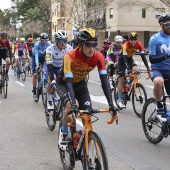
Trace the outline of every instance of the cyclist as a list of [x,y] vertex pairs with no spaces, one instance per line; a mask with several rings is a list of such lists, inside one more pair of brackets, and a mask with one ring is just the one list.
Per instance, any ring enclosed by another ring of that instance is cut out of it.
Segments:
[[32,51],[34,47],[33,39],[32,38],[28,38],[27,41],[27,43],[26,43],[28,47],[29,52],[29,56],[32,57]]
[[74,38],[71,42],[71,44],[73,48],[74,49],[78,47],[78,43],[76,39],[77,39],[77,36],[79,32],[75,32],[77,33],[74,35]]
[[46,58],[47,66],[49,74],[49,76],[47,88],[47,108],[49,111],[54,109],[54,106],[52,102],[52,88],[50,87],[51,83],[52,85],[55,83],[54,79],[57,79],[55,78],[54,77],[54,73],[56,77],[58,77],[58,75],[59,71],[63,64],[63,58],[66,52],[67,52],[73,49],[72,48],[69,44],[67,44],[68,33],[64,30],[59,30],[54,34],[55,42],[55,43],[49,46],[46,50]]
[[108,66],[110,70],[109,80],[110,84],[110,87],[112,91],[113,89],[114,88],[112,83],[113,81],[113,74],[115,73],[115,69],[117,65],[118,61],[118,57],[119,59],[118,55],[120,52],[122,48],[123,39],[122,36],[118,35],[117,34],[114,38],[114,43],[111,44],[107,52],[106,59],[107,57]]
[[22,57],[23,58],[24,66],[26,63],[26,59],[28,55],[29,57],[29,53],[27,44],[25,43],[25,39],[26,38],[22,37],[19,39],[19,43],[16,45],[15,54],[16,68],[16,73],[17,75],[17,71],[19,66],[19,57]]
[[[162,30],[155,34],[150,38],[149,45],[149,57],[151,64],[151,80],[153,81],[154,87],[153,92],[157,102],[158,110],[158,118],[162,119],[166,119],[161,117],[161,113],[164,112],[162,102],[161,104],[162,91],[163,83],[165,86],[165,88],[168,95],[170,95],[170,12],[166,13],[164,13],[159,17],[158,21],[162,29]],[[165,81],[163,80],[168,79]]]
[[108,80],[107,79],[107,73],[106,69],[103,55],[99,52],[95,51],[95,47],[97,46],[98,36],[95,30],[90,28],[85,28],[80,31],[77,37],[77,40],[79,44],[78,48],[72,50],[64,55],[64,63],[59,73],[57,81],[57,91],[65,105],[65,109],[63,115],[63,122],[59,137],[59,146],[64,149],[66,149],[66,145],[64,143],[64,139],[67,134],[68,130],[67,123],[71,121],[75,121],[75,117],[78,113],[78,109],[88,109],[92,108],[90,96],[85,78],[89,72],[93,70],[97,65],[99,73],[103,90],[108,102],[110,111],[111,113],[116,115],[116,120],[118,117],[117,113],[117,109],[113,103]]
[[[121,53],[119,57],[118,64],[118,73],[120,77],[119,76],[118,83],[118,104],[120,107],[121,108],[125,108],[125,106],[123,103],[122,95],[123,83],[124,85],[125,71],[127,67],[128,73],[129,74],[133,72],[131,71],[137,71],[138,69],[137,64],[134,62],[133,57],[133,56],[136,52],[138,50],[140,51],[140,55],[148,71],[150,70],[144,53],[144,49],[142,43],[138,41],[137,42],[138,36],[139,35],[135,32],[131,32],[128,37],[129,40],[123,44],[123,47]],[[132,78],[129,82],[130,85],[133,81]]]
[[2,70],[1,71],[2,59],[6,61],[7,65],[6,64],[6,69],[7,79],[9,80],[8,72],[10,67],[10,59],[12,55],[12,52],[11,51],[9,39],[7,37],[7,33],[3,31],[3,32],[0,33],[0,74]]
[[100,51],[103,55],[106,60],[107,49],[108,50],[111,43],[109,39],[105,39],[103,43],[103,45],[100,50]]
[[39,100],[37,98],[36,92],[37,80],[37,76],[36,72],[38,69],[40,63],[43,67],[43,65],[45,61],[46,51],[47,47],[52,43],[49,41],[49,37],[47,33],[41,33],[40,36],[40,40],[38,40],[35,44],[33,51],[32,62],[33,76],[32,80],[33,88],[32,93],[33,91],[33,100],[35,101]]

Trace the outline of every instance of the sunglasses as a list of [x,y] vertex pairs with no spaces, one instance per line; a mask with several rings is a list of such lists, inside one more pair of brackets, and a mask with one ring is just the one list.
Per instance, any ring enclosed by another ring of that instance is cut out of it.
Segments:
[[170,22],[166,22],[168,23],[163,23],[166,27],[170,27]]
[[47,42],[47,40],[43,39],[41,39],[41,42]]
[[132,38],[128,40],[134,41],[138,40],[136,38]]
[[92,47],[95,48],[97,47],[98,43],[84,43],[85,47],[90,48]]
[[67,40],[65,39],[61,39],[57,41],[61,44],[64,43],[67,43]]

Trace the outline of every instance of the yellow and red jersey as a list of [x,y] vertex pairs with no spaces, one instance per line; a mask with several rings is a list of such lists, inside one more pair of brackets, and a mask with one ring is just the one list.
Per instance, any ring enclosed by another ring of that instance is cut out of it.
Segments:
[[144,49],[142,43],[137,41],[135,45],[136,46],[132,46],[129,41],[128,41],[124,43],[123,46],[122,50],[123,54],[123,56],[126,55],[127,57],[131,57],[135,54],[138,49],[141,55],[142,54],[144,53]]
[[99,52],[95,51],[93,55],[93,56],[88,58],[84,56],[79,48],[76,48],[65,54],[64,58],[64,62],[63,67],[60,73],[60,78],[65,81],[66,78],[73,78],[73,83],[77,83],[84,79],[89,73],[91,71],[97,66],[98,67],[99,75],[106,74],[107,74],[106,70],[105,63],[103,55]]

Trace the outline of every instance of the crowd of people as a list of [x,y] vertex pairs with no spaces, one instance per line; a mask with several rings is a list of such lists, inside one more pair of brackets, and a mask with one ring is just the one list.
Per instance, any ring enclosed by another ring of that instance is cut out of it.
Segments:
[[[129,75],[130,74],[138,69],[133,57],[138,49],[145,66],[149,73],[154,85],[154,95],[157,101],[158,113],[160,120],[163,107],[161,102],[162,91],[161,91],[163,84],[165,84],[165,88],[168,95],[170,95],[170,89],[168,88],[170,84],[170,65],[169,67],[170,59],[170,13],[163,13],[158,20],[162,30],[150,38],[149,45],[149,59],[151,63],[151,69],[149,66],[144,53],[144,49],[142,43],[138,41],[138,34],[135,32],[131,32],[126,40],[120,35],[115,35],[113,42],[108,39],[104,40],[103,45],[99,51],[95,50],[98,45],[98,35],[95,29],[89,28],[85,28],[81,30],[75,35],[72,46],[68,44],[68,33],[64,30],[59,30],[54,34],[55,42],[53,43],[49,42],[49,37],[47,33],[41,33],[38,40],[34,43],[32,38],[28,38],[26,43],[25,38],[21,37],[18,43],[15,43],[13,50],[6,32],[1,32],[0,37],[0,67],[2,64],[2,59],[6,61],[6,74],[8,75],[10,64],[14,67],[18,68],[18,58],[22,57],[25,64],[27,59],[25,58],[32,57],[32,66],[33,76],[32,81],[33,91],[33,100],[37,100],[36,92],[37,82],[37,71],[40,65],[46,64],[48,72],[47,99],[47,110],[53,110],[54,108],[52,101],[52,89],[56,88],[61,100],[65,103],[65,109],[63,115],[63,122],[59,137],[59,146],[63,145],[63,137],[67,135],[68,130],[67,123],[75,120],[80,108],[81,109],[91,109],[92,105],[89,92],[85,78],[97,65],[102,87],[102,89],[107,99],[110,112],[115,115],[115,119],[119,119],[119,113],[113,102],[111,91],[113,88],[112,80],[116,69],[118,70],[119,77],[118,82],[118,95],[119,105],[122,109],[125,107],[122,101],[122,91],[125,73],[126,68]],[[106,59],[110,68],[109,79],[107,78]],[[133,79],[129,81],[129,86],[133,81]],[[165,83],[164,79],[169,79]],[[7,77],[9,81],[9,76],[7,76]]]

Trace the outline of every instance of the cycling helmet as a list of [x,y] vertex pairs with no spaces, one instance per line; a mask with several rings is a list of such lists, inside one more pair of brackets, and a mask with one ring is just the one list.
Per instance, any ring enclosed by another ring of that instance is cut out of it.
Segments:
[[18,40],[21,42],[25,42],[25,38],[23,37],[22,37]]
[[67,39],[68,35],[66,31],[64,30],[59,30],[54,34],[54,38],[57,39]]
[[138,39],[138,34],[135,32],[131,32],[128,36],[129,39]]
[[78,43],[81,44],[87,41],[98,41],[98,36],[95,30],[90,28],[85,28],[81,30],[78,35],[77,38]]
[[119,35],[117,35],[114,37],[114,41],[117,42],[123,42],[123,37]]
[[26,39],[29,41],[27,42],[32,42],[34,40],[31,38]]
[[111,44],[111,43],[109,39],[105,39],[103,43],[104,44]]
[[158,20],[159,23],[167,21],[170,21],[170,12],[165,13],[161,14],[161,15]]
[[46,33],[41,33],[40,36],[40,40],[49,40],[48,34]]
[[1,34],[1,37],[7,37],[8,36],[6,32],[2,31],[4,32],[1,32],[0,36]]

